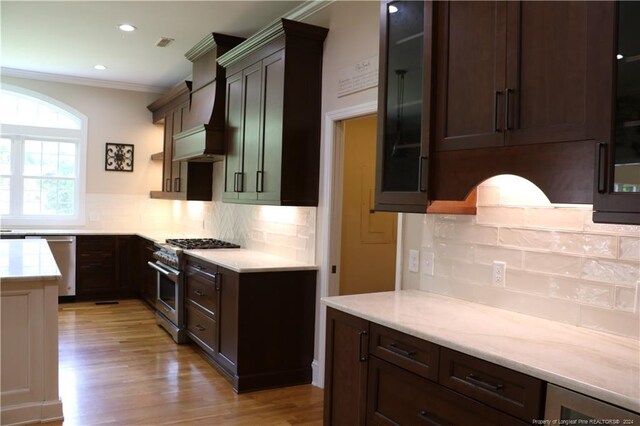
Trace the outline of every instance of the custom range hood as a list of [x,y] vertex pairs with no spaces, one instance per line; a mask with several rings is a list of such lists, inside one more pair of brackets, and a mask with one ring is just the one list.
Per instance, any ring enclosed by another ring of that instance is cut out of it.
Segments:
[[192,84],[189,99],[189,107],[182,117],[182,131],[173,136],[173,161],[220,161],[224,159],[225,143],[224,138],[225,116],[225,94],[226,90],[225,69],[217,64],[217,57],[225,53],[243,41],[243,38],[236,37],[215,33],[210,33],[184,55],[193,63]]

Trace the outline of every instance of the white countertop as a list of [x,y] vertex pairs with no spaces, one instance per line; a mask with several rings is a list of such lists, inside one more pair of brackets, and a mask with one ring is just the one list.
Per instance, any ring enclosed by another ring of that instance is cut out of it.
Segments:
[[225,268],[241,273],[260,272],[269,272],[303,270],[318,270],[317,266],[255,251],[246,249],[217,249],[213,250],[186,250],[185,253],[196,258],[214,263]]
[[640,341],[597,332],[586,329],[448,297],[415,290],[401,291],[322,298],[322,302],[328,306],[417,337],[506,367],[640,413]]
[[2,281],[35,280],[57,280],[61,275],[57,265],[48,245],[45,240],[30,240],[17,239],[13,240],[0,240],[0,278]]

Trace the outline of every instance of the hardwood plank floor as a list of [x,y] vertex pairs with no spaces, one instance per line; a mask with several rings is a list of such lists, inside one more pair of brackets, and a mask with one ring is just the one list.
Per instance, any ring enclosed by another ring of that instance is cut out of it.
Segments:
[[231,385],[189,345],[176,345],[166,333],[156,325],[153,313],[140,300],[124,300],[114,305],[96,305],[92,303],[61,304],[59,310],[59,381],[65,419],[63,423],[48,423],[55,425],[185,425],[192,424],[215,425],[320,425],[322,420],[323,391],[311,385],[306,385],[241,394],[233,392]]

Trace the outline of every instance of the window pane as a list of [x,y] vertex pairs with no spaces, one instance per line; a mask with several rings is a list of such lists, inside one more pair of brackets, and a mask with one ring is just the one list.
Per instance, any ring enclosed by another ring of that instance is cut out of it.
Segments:
[[0,122],[4,124],[26,125],[30,126],[72,129],[80,129],[82,124],[79,118],[57,106],[43,100],[38,99],[34,97],[2,89],[0,97]]
[[0,214],[10,214],[10,177],[0,177]]
[[24,140],[24,176],[71,177],[76,176],[76,156],[77,144],[72,142]]
[[24,178],[24,214],[31,215],[69,215],[73,214],[74,208],[74,199],[75,181],[67,179],[52,179]]
[[11,140],[7,138],[0,138],[0,175],[7,175],[11,174]]

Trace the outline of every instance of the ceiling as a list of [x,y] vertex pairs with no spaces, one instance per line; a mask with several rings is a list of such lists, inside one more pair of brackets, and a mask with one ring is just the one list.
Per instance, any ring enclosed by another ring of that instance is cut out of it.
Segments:
[[[132,88],[162,92],[174,86],[191,74],[191,64],[183,55],[209,32],[215,32],[244,37],[249,36],[302,3],[302,1],[120,1],[13,1],[1,0],[0,4],[1,32],[0,62],[6,75],[33,75],[39,73],[98,80],[105,85],[122,83]],[[156,47],[155,44],[162,36],[176,39],[165,48]],[[118,24],[128,23],[137,27],[137,31],[126,33],[119,30]],[[97,64],[105,65],[108,69],[101,71],[92,68]]]

